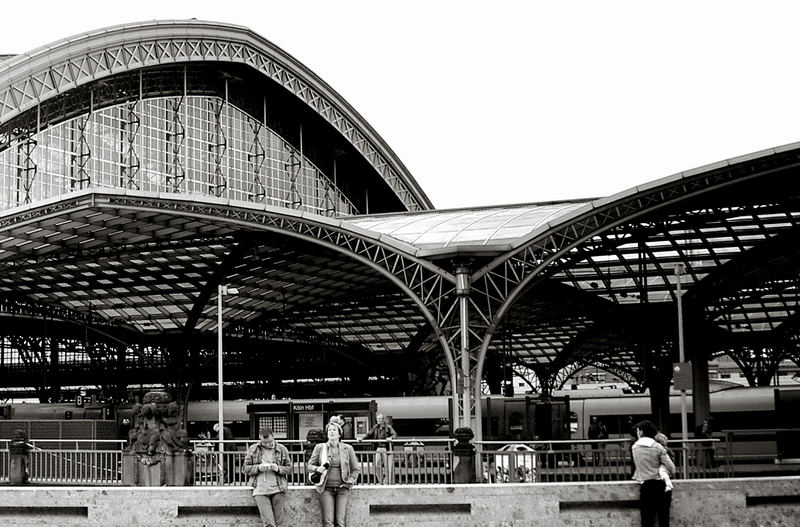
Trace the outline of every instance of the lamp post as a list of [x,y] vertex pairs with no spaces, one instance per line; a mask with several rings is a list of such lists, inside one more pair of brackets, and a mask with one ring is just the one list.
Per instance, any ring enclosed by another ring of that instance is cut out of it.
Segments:
[[222,315],[222,299],[224,295],[230,294],[235,295],[240,291],[236,288],[225,285],[218,285],[217,308],[218,358],[218,429],[219,451],[224,452],[223,405],[223,338]]
[[[685,269],[683,263],[676,263],[674,268],[676,279],[676,297],[677,311],[679,363],[684,366],[684,335],[683,324],[682,301],[682,275]],[[682,458],[682,465],[684,477],[688,475],[688,465],[687,461],[688,447],[688,432],[687,403],[686,390],[681,386],[681,417],[683,457]]]

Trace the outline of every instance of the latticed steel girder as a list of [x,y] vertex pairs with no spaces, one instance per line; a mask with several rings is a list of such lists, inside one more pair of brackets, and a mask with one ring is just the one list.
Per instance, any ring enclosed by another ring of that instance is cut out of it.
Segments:
[[[553,228],[523,244],[517,249],[496,259],[472,275],[472,285],[484,303],[485,318],[495,322],[500,312],[508,308],[507,301],[518,295],[533,280],[559,271],[576,258],[583,259],[586,251],[586,243],[616,227],[633,222],[640,216],[651,213],[658,208],[726,184],[753,176],[751,170],[731,168],[725,170],[702,174],[689,178],[681,178],[668,185],[615,201],[601,208],[595,208],[560,226]],[[785,160],[772,161],[778,167],[785,166]]]
[[[631,226],[657,232],[664,229],[664,223],[651,221],[663,210],[663,218],[669,217],[670,211],[682,210],[680,204],[716,189],[721,189],[782,170],[797,168],[799,160],[797,150],[789,150],[705,171],[684,175],[606,202],[595,202],[582,213],[578,212],[570,219],[533,235],[515,249],[495,259],[473,274],[471,280],[473,299],[480,310],[481,318],[486,321],[483,343],[478,351],[478,375],[481,374],[485,353],[493,334],[508,310],[528,288],[560,272],[567,272],[571,265],[584,260],[590,255],[610,250],[609,244],[618,243],[621,239],[611,234],[617,229],[623,232],[628,228],[626,243],[630,243],[632,238],[648,235],[631,230]],[[667,270],[661,270],[661,279],[666,283],[671,283]],[[646,257],[657,262],[657,258],[646,248]]]
[[0,78],[0,125],[50,99],[100,79],[123,73],[166,64],[187,63],[233,63],[247,65],[293,94],[339,132],[374,168],[409,210],[421,210],[432,207],[422,193],[388,147],[338,95],[300,63],[261,37],[243,28],[192,21],[163,23],[154,22],[107,29],[62,42],[48,50],[47,60],[26,61],[27,57],[22,56],[6,61],[7,69]]
[[[275,232],[303,237],[349,253],[390,274],[398,284],[408,288],[432,314],[436,325],[446,317],[445,297],[452,288],[446,284],[454,281],[452,275],[429,262],[418,258],[366,236],[360,236],[334,220],[327,225],[323,217],[309,219],[311,215],[288,216],[285,211],[274,208],[261,209],[202,203],[187,199],[148,197],[138,197],[133,193],[123,196],[96,191],[67,199],[46,206],[33,208],[0,219],[0,231],[48,216],[53,216],[73,210],[89,207],[98,210],[150,210],[167,211],[185,216],[223,218],[228,222],[244,227],[257,225]],[[105,250],[98,246],[97,251]]]
[[593,358],[590,364],[587,362],[586,366],[593,366],[610,373],[619,378],[634,390],[643,390],[645,386],[644,377],[640,368],[633,369],[626,363],[620,360],[620,354],[614,353],[615,354],[601,355]]
[[546,396],[551,395],[554,390],[561,390],[566,384],[568,380],[586,366],[581,362],[575,362],[563,368],[555,370],[537,363],[533,364],[527,364],[523,361],[516,361],[513,365],[513,370],[516,376],[522,378],[532,391]]
[[733,359],[742,371],[750,386],[769,386],[773,378],[778,374],[780,363],[790,358],[791,354],[786,352],[784,346],[771,346],[743,345],[726,350],[726,354]]
[[[413,248],[385,243],[373,235],[350,230],[346,223],[322,217],[271,207],[228,203],[201,203],[182,196],[156,196],[130,191],[125,196],[106,191],[85,191],[71,195],[69,199],[5,216],[0,221],[0,232],[16,232],[22,237],[28,228],[41,232],[41,226],[61,217],[72,216],[76,222],[81,214],[113,223],[117,217],[138,213],[146,217],[156,212],[153,220],[168,224],[170,215],[199,225],[199,231],[187,239],[163,240],[145,238],[132,243],[110,236],[95,244],[73,241],[74,247],[60,247],[55,251],[45,243],[10,245],[3,265],[7,268],[28,266],[49,268],[72,261],[84,262],[93,255],[119,256],[108,247],[118,241],[122,242],[122,251],[170,249],[185,243],[190,246],[203,239],[202,232],[208,232],[208,243],[219,245],[220,250],[235,253],[239,246],[242,253],[247,252],[247,243],[236,244],[235,232],[261,230],[308,241],[335,251],[378,271],[403,291],[417,306],[421,313],[414,321],[415,329],[422,320],[427,321],[446,351],[451,377],[456,378],[452,355],[447,353],[446,330],[440,329],[441,322],[449,316],[450,302],[448,297],[453,292],[452,275],[430,263],[412,255]],[[179,275],[176,279],[163,278],[164,285],[176,287],[186,279]],[[104,232],[99,223],[85,231],[88,243],[93,233]],[[208,231],[203,225],[212,223],[224,227],[218,232]],[[221,271],[212,281],[224,283],[225,273]],[[199,305],[207,303],[210,293],[195,300]],[[104,293],[95,290],[96,301],[102,301]],[[196,308],[188,321],[197,320]],[[115,277],[108,286],[120,285]],[[115,233],[124,233],[125,229],[113,228]],[[88,246],[86,250],[80,248],[80,254],[74,252],[82,245]],[[237,266],[233,260],[227,268]]]

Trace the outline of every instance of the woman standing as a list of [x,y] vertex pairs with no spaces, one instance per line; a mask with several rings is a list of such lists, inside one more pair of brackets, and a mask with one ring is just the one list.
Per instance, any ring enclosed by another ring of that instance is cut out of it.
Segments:
[[[346,516],[350,490],[360,474],[359,464],[354,451],[351,446],[341,442],[342,428],[338,421],[332,419],[327,428],[328,441],[316,445],[307,465],[308,470],[312,475],[322,511],[322,527],[346,527]],[[316,474],[320,475],[317,480]]]
[[657,433],[655,426],[649,421],[642,421],[636,425],[638,440],[632,445],[632,451],[635,469],[634,479],[640,482],[640,500],[641,522],[642,527],[650,527],[654,525],[657,517],[659,527],[669,527],[669,508],[670,502],[665,498],[666,483],[658,473],[662,464],[670,474],[675,474],[675,467],[665,448],[654,439]]

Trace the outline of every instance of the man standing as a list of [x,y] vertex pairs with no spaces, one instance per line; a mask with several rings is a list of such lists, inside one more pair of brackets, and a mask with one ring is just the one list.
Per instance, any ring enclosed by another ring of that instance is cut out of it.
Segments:
[[665,448],[654,439],[657,433],[655,426],[649,421],[642,421],[636,425],[637,440],[632,447],[632,451],[635,468],[634,479],[641,483],[640,494],[641,527],[649,527],[655,525],[655,520],[658,515],[659,527],[669,527],[669,505],[666,499],[666,484],[659,474],[659,469],[662,464],[672,476],[675,472],[675,467]]
[[392,426],[385,423],[383,414],[379,413],[375,415],[377,422],[368,433],[358,440],[365,439],[376,439],[384,441],[376,444],[376,452],[374,461],[376,481],[384,484],[388,483],[386,477],[388,472],[388,478],[392,479],[392,474],[389,453],[388,455],[387,450],[390,446],[390,442],[398,436]]
[[[592,416],[590,425],[587,433],[589,439],[603,440],[608,438],[607,430],[603,422],[599,420],[597,416]],[[595,442],[591,444],[593,452],[593,466],[605,465],[606,463],[604,450],[606,445],[602,443]]]
[[[221,453],[221,461],[224,468],[224,481],[227,483],[231,483],[235,481],[234,471],[236,470],[236,455],[231,453]],[[230,428],[227,424],[223,424],[223,437],[224,445],[221,451],[228,452],[234,452],[239,450],[238,445],[234,442],[235,438]],[[219,433],[219,423],[215,423],[213,427],[214,433],[218,435]]]
[[287,476],[291,468],[291,461],[287,449],[275,441],[272,428],[264,425],[259,432],[260,442],[251,446],[246,453],[243,471],[249,478],[249,482],[253,489],[253,494],[264,527],[280,527],[285,524],[283,520],[284,514],[285,494],[288,488]]

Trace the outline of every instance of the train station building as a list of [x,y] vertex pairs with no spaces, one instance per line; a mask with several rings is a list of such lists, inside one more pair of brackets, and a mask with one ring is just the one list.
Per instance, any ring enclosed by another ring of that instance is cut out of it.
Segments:
[[[79,35],[0,61],[0,391],[4,397],[32,397],[51,402],[73,398],[82,386],[109,400],[124,401],[141,386],[167,386],[185,399],[214,399],[221,338],[226,397],[244,399],[386,395],[452,395],[454,425],[479,429],[481,395],[503,392],[514,374],[526,376],[545,395],[563,387],[575,373],[589,366],[610,372],[638,390],[649,390],[657,413],[665,410],[676,363],[692,371],[690,381],[697,418],[708,414],[708,361],[724,355],[735,361],[752,385],[768,385],[783,361],[798,363],[800,284],[800,144],[781,146],[664,177],[642,168],[642,184],[619,194],[595,199],[439,210],[376,130],[330,86],[292,56],[246,28],[192,20],[130,24]],[[548,177],[531,167],[525,177]]]

